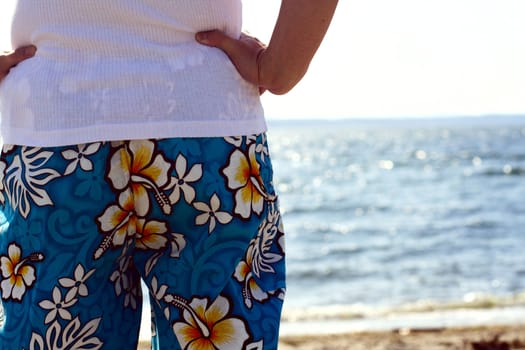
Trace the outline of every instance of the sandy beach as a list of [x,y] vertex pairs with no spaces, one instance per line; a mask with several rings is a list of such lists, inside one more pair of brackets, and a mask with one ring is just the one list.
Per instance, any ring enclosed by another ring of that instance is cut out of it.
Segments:
[[[283,336],[280,340],[280,350],[345,350],[349,349],[356,350],[415,350],[419,349],[434,350],[454,349],[461,350],[525,350],[525,325],[517,325],[515,326],[489,326],[469,328],[436,329],[418,330],[403,329],[385,332],[366,332],[326,335],[290,336]],[[149,343],[142,342],[138,350],[145,350],[150,349]]]

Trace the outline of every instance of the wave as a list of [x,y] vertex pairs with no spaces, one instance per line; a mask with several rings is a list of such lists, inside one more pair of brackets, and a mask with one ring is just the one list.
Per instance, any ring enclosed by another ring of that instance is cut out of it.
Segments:
[[283,321],[288,322],[315,321],[321,321],[334,320],[341,321],[356,320],[374,318],[387,318],[397,315],[417,313],[429,313],[462,310],[477,310],[516,307],[525,307],[525,292],[521,292],[513,295],[503,296],[481,293],[469,293],[464,296],[463,300],[444,302],[432,300],[422,300],[415,302],[398,305],[384,306],[375,306],[362,304],[344,305],[334,305],[303,307],[296,308],[292,307],[285,307],[283,313]]
[[334,199],[328,198],[324,203],[316,205],[310,205],[303,203],[298,203],[294,205],[294,203],[289,203],[288,206],[282,209],[283,214],[290,215],[310,214],[314,213],[318,215],[327,213],[331,215],[342,213],[348,213],[362,215],[369,211],[373,211],[375,213],[389,213],[393,208],[386,205],[372,205],[364,202],[358,203],[343,203],[339,201],[334,204]]
[[483,176],[521,176],[525,175],[525,167],[515,167],[508,165],[506,165],[501,168],[490,168],[485,170],[478,173],[478,175]]

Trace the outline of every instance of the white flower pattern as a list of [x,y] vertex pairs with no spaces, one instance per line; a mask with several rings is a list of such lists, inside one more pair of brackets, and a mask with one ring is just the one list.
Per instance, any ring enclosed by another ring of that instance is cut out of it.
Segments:
[[191,167],[189,171],[187,171],[187,160],[183,155],[179,154],[176,159],[175,164],[175,168],[177,176],[173,176],[170,184],[167,189],[173,188],[173,191],[169,197],[171,204],[175,204],[179,201],[181,193],[182,192],[187,203],[193,202],[195,195],[195,191],[190,183],[198,181],[202,176],[202,164],[196,164]]
[[72,315],[67,309],[76,303],[79,299],[73,298],[67,302],[62,298],[62,294],[59,288],[55,286],[52,293],[52,300],[45,300],[41,301],[38,305],[42,308],[49,311],[45,319],[45,324],[48,324],[55,320],[58,314],[63,320],[72,320]]
[[90,276],[95,272],[95,269],[92,269],[86,273],[85,272],[84,267],[80,264],[78,264],[74,272],[74,279],[70,278],[62,278],[58,280],[60,285],[65,288],[71,288],[68,292],[65,297],[65,301],[68,302],[75,298],[78,295],[85,297],[89,295],[88,289],[85,283]]
[[194,205],[195,208],[203,213],[198,215],[195,219],[195,223],[198,225],[204,225],[209,222],[208,233],[211,234],[215,228],[217,220],[220,224],[225,224],[230,223],[233,217],[227,212],[219,211],[220,207],[220,199],[215,192],[211,197],[209,205],[203,202],[195,202]]
[[98,151],[100,147],[100,143],[92,143],[88,145],[83,144],[77,145],[77,150],[72,149],[64,150],[61,155],[66,159],[71,161],[65,170],[64,175],[68,175],[72,173],[76,170],[77,166],[80,165],[80,168],[85,171],[91,171],[93,168],[93,163],[86,156],[92,155]]
[[18,210],[23,217],[27,218],[31,209],[31,201],[38,206],[45,206],[54,204],[44,186],[54,179],[60,177],[60,173],[54,169],[45,167],[53,154],[51,151],[42,151],[37,147],[22,147],[20,155],[16,155],[11,163],[5,172],[4,181],[5,191],[13,209]]
[[29,350],[98,350],[102,348],[103,342],[97,337],[93,335],[98,328],[101,320],[101,318],[95,318],[86,323],[83,328],[78,316],[72,320],[63,328],[57,320],[53,322],[46,332],[45,343],[43,338],[40,334],[33,332],[30,343]]
[[243,283],[243,293],[245,304],[250,309],[253,305],[252,298],[259,302],[263,302],[268,299],[270,295],[279,291],[266,291],[258,284],[257,279],[261,279],[262,273],[276,274],[273,265],[285,258],[281,252],[277,253],[272,251],[272,247],[277,239],[277,243],[284,242],[280,239],[283,237],[280,213],[272,207],[266,218],[259,227],[257,236],[251,241],[244,260],[241,260],[237,266],[234,275],[238,282]]
[[[74,272],[74,278],[61,277],[58,281],[61,286],[70,289],[63,300],[62,293],[58,286],[54,287],[52,293],[52,300],[42,300],[37,304],[43,309],[48,311],[44,321],[44,325],[49,325],[45,334],[45,340],[40,333],[33,332],[29,346],[29,350],[94,350],[101,349],[104,342],[94,335],[98,328],[102,318],[95,318],[82,325],[78,315],[74,317],[71,312],[67,309],[72,307],[80,300],[75,296],[87,297],[89,294],[86,283],[89,278],[96,270],[92,269],[86,273],[84,267],[79,263]],[[63,322],[58,321],[57,317],[58,315],[63,321],[70,321],[62,328]]]

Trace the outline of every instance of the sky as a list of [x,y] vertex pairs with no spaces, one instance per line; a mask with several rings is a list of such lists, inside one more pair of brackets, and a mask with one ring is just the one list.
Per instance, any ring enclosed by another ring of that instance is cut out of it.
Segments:
[[[291,118],[336,118],[474,116],[493,114],[525,114],[525,20],[525,0],[340,0],[332,25],[305,78],[287,95],[277,97],[267,93],[262,97],[268,119]],[[243,0],[244,28],[265,42],[269,40],[279,10],[280,0]],[[8,30],[9,5],[16,0],[0,0],[0,46],[9,49]]]

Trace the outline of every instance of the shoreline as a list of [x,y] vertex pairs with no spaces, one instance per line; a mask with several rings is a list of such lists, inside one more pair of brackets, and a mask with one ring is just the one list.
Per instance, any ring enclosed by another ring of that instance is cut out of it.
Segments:
[[[455,349],[460,350],[525,350],[525,323],[520,325],[494,326],[460,327],[425,329],[412,329],[406,328],[389,331],[361,332],[355,332],[332,334],[300,335],[285,335],[280,337],[279,346],[280,350],[368,350],[414,350],[418,349],[435,350]],[[150,350],[150,345],[149,341],[141,341],[137,350]]]
[[382,313],[376,315],[348,318],[320,318],[310,317],[310,319],[281,322],[280,336],[298,336],[312,334],[342,334],[362,332],[387,332],[398,329],[461,329],[477,327],[493,327],[519,325],[525,325],[525,306],[520,305],[486,308],[465,308],[422,311],[402,311]]
[[356,350],[399,350],[404,349],[411,350],[420,349],[431,350],[460,349],[486,350],[525,349],[525,324],[521,325],[503,326],[489,326],[423,329],[402,329],[380,332],[362,332],[328,335],[283,336],[280,340],[280,350],[320,350],[324,349],[337,350],[349,349]]

